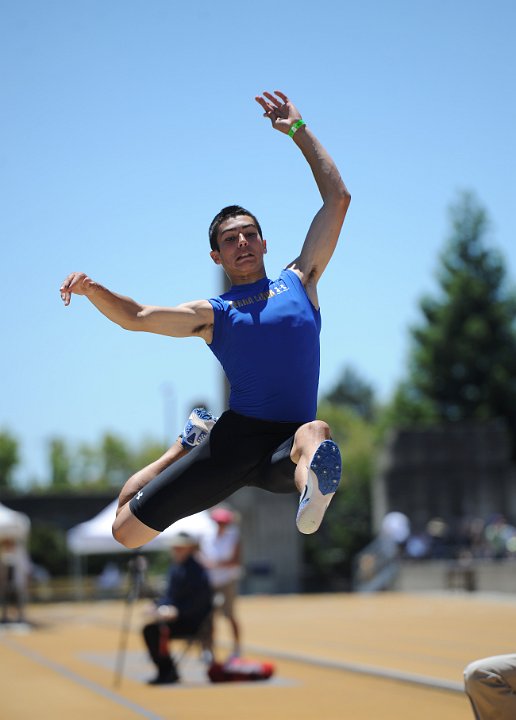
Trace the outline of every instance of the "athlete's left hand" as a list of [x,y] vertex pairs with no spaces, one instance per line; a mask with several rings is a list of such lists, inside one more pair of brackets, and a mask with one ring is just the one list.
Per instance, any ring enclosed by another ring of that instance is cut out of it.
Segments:
[[264,117],[268,117],[271,121],[273,128],[288,135],[291,125],[301,118],[301,115],[297,109],[284,93],[275,89],[274,94],[265,91],[261,96],[256,96],[255,99],[264,110]]

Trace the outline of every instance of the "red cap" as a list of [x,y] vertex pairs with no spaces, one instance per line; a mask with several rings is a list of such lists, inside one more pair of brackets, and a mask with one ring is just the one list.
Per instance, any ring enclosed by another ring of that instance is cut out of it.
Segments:
[[211,517],[215,522],[220,523],[229,524],[234,521],[234,513],[227,509],[223,508],[217,508],[211,512]]

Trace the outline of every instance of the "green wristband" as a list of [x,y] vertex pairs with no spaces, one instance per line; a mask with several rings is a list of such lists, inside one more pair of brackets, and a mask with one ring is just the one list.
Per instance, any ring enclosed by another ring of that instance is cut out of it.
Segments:
[[292,125],[289,130],[288,135],[292,138],[299,128],[305,125],[306,125],[305,121],[301,119],[299,119],[299,120],[292,124]]

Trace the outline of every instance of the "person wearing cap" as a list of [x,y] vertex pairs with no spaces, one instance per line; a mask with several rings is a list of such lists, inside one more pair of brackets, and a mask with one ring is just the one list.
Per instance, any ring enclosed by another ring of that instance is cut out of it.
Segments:
[[217,524],[214,534],[204,535],[201,544],[201,561],[206,568],[216,597],[216,607],[230,623],[233,643],[231,657],[239,657],[241,652],[240,641],[240,626],[235,614],[235,603],[238,592],[238,585],[242,573],[240,553],[241,548],[240,539],[240,532],[236,522],[235,514],[227,508],[221,507],[214,509],[211,513],[211,519]]
[[[106,288],[83,272],[70,272],[59,288],[64,305],[69,306],[72,295],[84,295],[100,313],[126,330],[153,333],[174,338],[195,337],[204,342],[220,363],[230,385],[229,407],[214,425],[208,440],[171,465],[165,457],[156,476],[153,470],[141,476],[142,483],[123,487],[113,529],[114,538],[124,546],[135,548],[147,543],[177,520],[220,503],[242,487],[253,486],[274,493],[296,492],[300,495],[295,524],[302,534],[316,533],[341,480],[341,456],[327,423],[317,418],[317,400],[319,380],[321,315],[317,285],[334,253],[351,198],[336,165],[292,101],[279,90],[254,97],[274,130],[284,135],[302,155],[311,172],[322,201],[299,248],[279,273],[268,278],[264,264],[268,246],[256,215],[239,205],[227,205],[215,215],[209,227],[210,257],[226,273],[232,288],[217,297],[205,297],[170,307],[143,304]],[[230,156],[236,172],[253,173],[248,159],[240,169],[240,160]],[[295,194],[295,177],[283,183]],[[282,172],[280,160],[271,172],[280,178]]]
[[161,685],[179,682],[179,674],[169,650],[169,643],[175,638],[188,637],[197,633],[202,624],[212,611],[213,603],[213,593],[206,570],[198,561],[195,556],[199,546],[197,539],[187,533],[183,532],[177,534],[171,541],[171,550],[173,561],[169,570],[165,593],[147,610],[152,619],[142,628],[143,638],[150,656],[157,668],[157,676],[148,682],[152,685]]

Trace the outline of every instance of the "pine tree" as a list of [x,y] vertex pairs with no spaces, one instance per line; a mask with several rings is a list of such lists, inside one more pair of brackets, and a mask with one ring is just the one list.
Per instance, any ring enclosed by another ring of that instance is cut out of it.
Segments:
[[19,448],[18,441],[8,430],[0,430],[0,489],[5,489],[13,487],[13,474],[19,462]]
[[464,194],[456,205],[451,208],[452,234],[442,254],[438,274],[439,296],[423,298],[420,305],[424,321],[412,330],[413,341],[408,380],[398,389],[395,414],[404,416],[405,422],[422,420],[438,422],[503,419],[511,434],[516,449],[516,297],[508,282],[504,260],[496,250],[487,246],[485,239],[489,226],[486,212],[471,194]]
[[375,392],[373,386],[360,375],[354,368],[347,366],[342,372],[337,382],[329,392],[324,396],[323,401],[333,405],[350,408],[360,417],[367,421],[372,421],[376,413],[376,407]]

